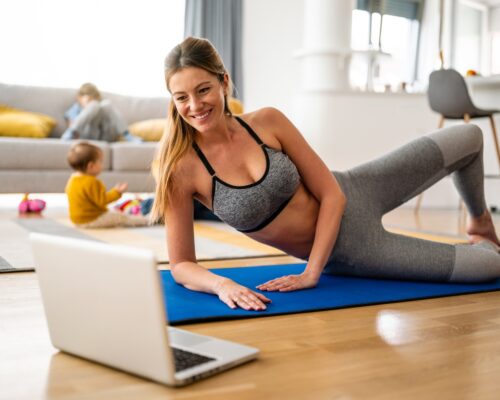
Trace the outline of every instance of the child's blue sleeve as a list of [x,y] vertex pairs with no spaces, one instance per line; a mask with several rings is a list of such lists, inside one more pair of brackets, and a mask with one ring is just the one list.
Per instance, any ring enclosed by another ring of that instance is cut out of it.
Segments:
[[81,111],[82,109],[78,102],[75,102],[64,114],[64,118],[70,121],[74,120],[78,115]]

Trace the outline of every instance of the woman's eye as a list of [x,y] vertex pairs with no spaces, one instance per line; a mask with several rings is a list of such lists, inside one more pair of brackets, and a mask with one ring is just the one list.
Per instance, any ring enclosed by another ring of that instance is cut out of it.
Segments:
[[176,100],[176,101],[181,102],[185,101],[187,98],[186,96],[179,96],[181,97],[177,97]]
[[199,92],[203,94],[203,93],[207,93],[210,89],[209,87],[204,87],[206,88],[201,88]]

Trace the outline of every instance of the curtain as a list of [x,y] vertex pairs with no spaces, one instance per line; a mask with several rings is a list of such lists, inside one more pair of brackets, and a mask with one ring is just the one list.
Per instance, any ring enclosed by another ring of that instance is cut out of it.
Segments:
[[377,13],[402,17],[410,19],[414,19],[420,21],[422,17],[422,13],[424,2],[424,0],[357,0],[356,4],[356,8],[373,13]]
[[242,0],[186,0],[185,21],[185,37],[189,36],[202,37],[210,40],[220,54],[227,69],[234,83],[234,91],[233,96],[242,99],[243,95],[242,47]]

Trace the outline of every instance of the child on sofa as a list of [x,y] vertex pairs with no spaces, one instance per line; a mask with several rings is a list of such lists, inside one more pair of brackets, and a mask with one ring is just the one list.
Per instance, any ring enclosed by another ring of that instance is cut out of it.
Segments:
[[106,228],[122,226],[148,226],[148,219],[142,216],[128,215],[110,211],[106,208],[108,204],[119,199],[127,188],[127,183],[119,183],[107,192],[103,183],[96,177],[101,173],[103,160],[103,151],[98,147],[86,142],[79,142],[72,146],[67,157],[68,163],[75,171],[68,181],[65,191],[68,198],[70,219],[77,226],[83,228]]
[[101,140],[109,142],[113,142],[119,140],[123,137],[126,141],[137,142],[141,142],[141,139],[130,134],[125,123],[117,111],[112,105],[109,100],[103,99],[99,90],[93,83],[84,83],[80,88],[77,95],[77,101],[65,112],[64,117],[68,125],[66,130],[60,138],[66,140],[76,139]]

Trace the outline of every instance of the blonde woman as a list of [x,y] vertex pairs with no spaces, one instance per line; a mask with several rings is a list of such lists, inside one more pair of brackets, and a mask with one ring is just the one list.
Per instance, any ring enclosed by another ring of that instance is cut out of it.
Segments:
[[[345,172],[331,172],[311,148],[291,122],[277,109],[265,108],[236,117],[231,114],[226,101],[231,93],[231,81],[218,53],[206,39],[187,38],[170,52],[165,61],[166,84],[172,98],[169,110],[170,126],[161,144],[158,157],[159,177],[153,211],[154,218],[164,218],[168,229],[167,239],[174,280],[187,288],[214,294],[231,308],[240,307],[247,310],[264,310],[268,301],[265,291],[290,291],[315,287],[322,273],[385,278],[436,281],[475,282],[500,277],[500,256],[497,251],[498,239],[484,199],[482,159],[482,133],[473,125],[448,128],[418,139],[381,158]],[[274,246],[294,256],[308,261],[302,274],[280,277],[251,289],[217,275],[197,264],[194,245],[193,222],[193,198],[198,200],[224,221],[257,241]],[[473,245],[447,245],[396,235],[385,231],[381,223],[381,216],[424,190],[448,173],[452,174],[471,216],[468,231]]]

